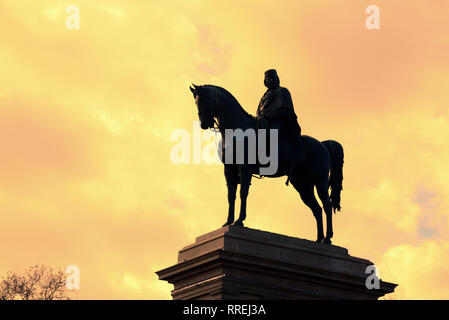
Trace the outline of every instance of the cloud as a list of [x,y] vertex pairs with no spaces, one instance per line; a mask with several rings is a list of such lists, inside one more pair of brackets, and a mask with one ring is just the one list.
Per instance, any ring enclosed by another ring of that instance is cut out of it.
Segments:
[[212,76],[217,76],[225,72],[229,66],[231,58],[232,46],[224,44],[220,44],[217,40],[217,37],[213,35],[212,28],[199,26],[198,28],[199,38],[199,46],[194,50],[193,57],[195,62],[196,68],[200,71]]
[[[283,85],[289,89],[304,132],[321,140],[332,138],[341,142],[345,150],[342,212],[334,216],[334,244],[346,246],[352,254],[380,263],[383,279],[399,283],[400,297],[447,297],[447,283],[439,278],[445,271],[449,201],[449,152],[448,73],[447,5],[445,1],[417,4],[381,2],[381,31],[372,33],[364,28],[365,6],[331,2],[241,2],[172,1],[164,3],[80,0],[81,30],[66,30],[64,7],[48,0],[32,4],[25,1],[3,1],[0,5],[0,29],[15,31],[0,35],[0,227],[0,249],[8,259],[0,265],[0,273],[41,262],[56,267],[77,264],[81,270],[81,298],[169,298],[170,285],[157,280],[154,272],[175,263],[178,249],[194,241],[195,237],[223,225],[227,214],[226,187],[222,165],[175,165],[169,161],[171,131],[182,128],[192,132],[193,121],[198,119],[197,110],[188,87],[190,83],[212,83],[228,89],[248,112],[254,113],[264,90],[263,71],[276,67]],[[283,179],[253,180],[248,201],[247,226],[309,239],[316,238],[315,220],[294,189],[286,187]]]
[[412,196],[412,200],[419,204],[424,206],[428,206],[431,200],[435,198],[437,195],[437,193],[423,186],[419,186],[416,191],[416,193]]
[[391,281],[400,284],[393,295],[398,299],[447,299],[449,296],[449,281],[447,277],[449,270],[449,243],[440,241],[426,241],[419,245],[415,246],[404,244],[389,248],[383,256],[379,264],[380,274],[382,279],[391,279]]
[[90,127],[87,121],[71,114],[64,106],[56,104],[52,101],[35,100],[15,95],[8,95],[0,98],[0,148],[2,155],[0,166],[1,185],[8,189],[18,187],[36,188],[39,183],[69,179],[79,179],[90,174],[96,169],[94,160],[91,156],[92,147],[86,135],[95,133],[96,127]]

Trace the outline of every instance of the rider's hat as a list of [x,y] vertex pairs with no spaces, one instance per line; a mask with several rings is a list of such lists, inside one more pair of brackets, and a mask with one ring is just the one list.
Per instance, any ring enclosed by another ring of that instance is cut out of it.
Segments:
[[270,69],[266,71],[265,70],[265,75],[270,75],[277,76],[277,72],[276,69]]

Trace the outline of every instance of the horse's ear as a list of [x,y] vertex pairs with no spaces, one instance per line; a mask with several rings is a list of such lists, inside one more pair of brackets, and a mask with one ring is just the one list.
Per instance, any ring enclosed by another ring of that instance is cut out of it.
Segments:
[[189,88],[191,89],[189,90],[193,93],[194,99],[195,97],[199,92],[199,87],[194,84],[192,84]]

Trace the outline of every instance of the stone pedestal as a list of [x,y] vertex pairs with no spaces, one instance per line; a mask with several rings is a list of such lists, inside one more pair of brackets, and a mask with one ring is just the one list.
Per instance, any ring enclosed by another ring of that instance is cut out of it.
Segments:
[[369,274],[365,273],[367,266],[372,265],[370,261],[350,256],[347,249],[336,246],[317,243],[310,241],[252,229],[232,226],[227,226],[198,237],[195,242],[179,251],[177,264],[157,272],[160,280],[164,280],[174,285],[174,290],[171,292],[173,299],[328,299],[376,299],[395,290],[396,284],[380,281],[380,289],[367,289],[365,282]]

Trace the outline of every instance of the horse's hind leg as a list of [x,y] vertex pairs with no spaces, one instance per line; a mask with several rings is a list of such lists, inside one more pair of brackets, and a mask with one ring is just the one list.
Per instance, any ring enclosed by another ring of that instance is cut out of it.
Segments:
[[316,242],[321,242],[324,237],[323,231],[322,210],[315,197],[314,192],[314,187],[312,183],[302,184],[292,180],[292,184],[299,193],[304,203],[311,209],[314,216],[316,220],[317,226],[317,238]]
[[328,189],[328,183],[327,179],[322,182],[316,185],[318,195],[323,205],[324,210],[326,215],[326,220],[327,228],[326,237],[325,237],[323,242],[329,244],[331,244],[331,238],[333,237],[332,216],[332,210],[331,203],[329,198]]

